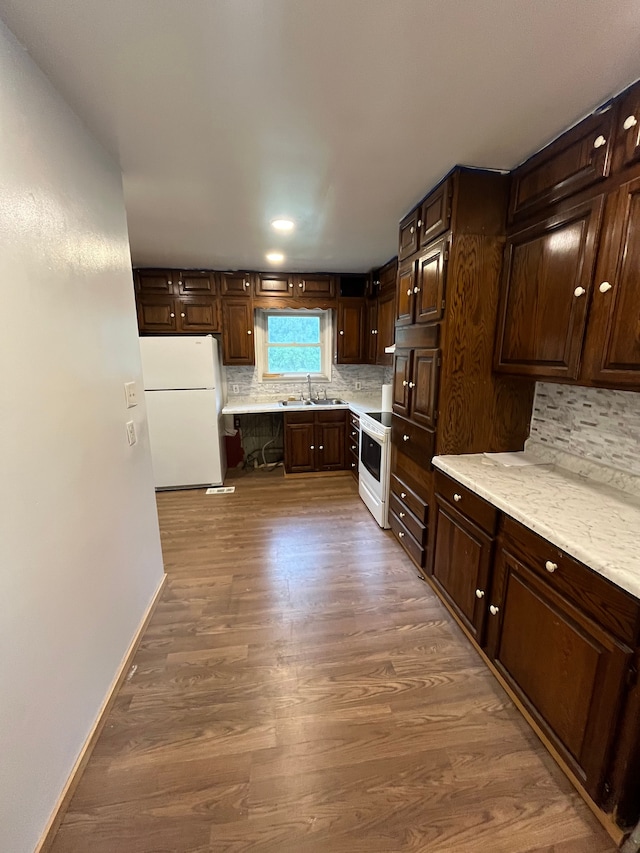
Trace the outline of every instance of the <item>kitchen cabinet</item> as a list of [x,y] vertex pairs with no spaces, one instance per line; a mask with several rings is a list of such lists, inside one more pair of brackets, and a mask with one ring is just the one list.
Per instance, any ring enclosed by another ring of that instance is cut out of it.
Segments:
[[365,346],[366,350],[365,355],[365,360],[367,364],[375,364],[377,356],[377,343],[376,339],[377,333],[378,307],[378,303],[376,298],[369,298],[367,301],[366,312],[365,335]]
[[220,308],[218,299],[205,296],[199,297],[168,297],[157,296],[153,297],[145,295],[139,298],[137,304],[138,324],[140,333],[175,333],[220,332]]
[[140,333],[176,333],[178,329],[178,323],[176,307],[176,300],[170,296],[165,297],[161,296],[153,297],[146,296],[137,300],[137,309],[138,325]]
[[401,222],[399,228],[399,244],[398,257],[400,261],[414,254],[419,245],[419,230],[418,221],[420,213],[419,205],[411,211]]
[[221,326],[219,301],[214,299],[192,297],[176,300],[176,307],[179,319],[178,324],[178,331],[191,332],[220,332]]
[[327,274],[303,274],[294,276],[294,290],[298,299],[316,299],[320,298],[329,299],[335,298],[336,294],[336,276]]
[[375,359],[372,363],[385,366],[393,364],[393,355],[384,351],[393,345],[394,339],[395,297],[395,289],[380,295],[377,300],[376,322],[374,340],[375,338]]
[[359,415],[349,411],[347,422],[346,448],[347,468],[349,468],[358,482],[359,474],[360,422]]
[[532,157],[512,173],[509,215],[511,221],[529,216],[606,178],[610,171],[613,143],[615,110],[611,107],[588,117]]
[[203,271],[192,270],[188,271],[180,271],[176,282],[179,294],[200,296],[205,295],[215,296],[218,295],[218,288],[216,274],[210,271]]
[[435,476],[435,495],[432,534],[434,538],[434,556],[431,569],[432,580],[442,596],[455,610],[469,632],[479,644],[483,644],[493,544],[497,517],[496,510],[484,501],[436,471]]
[[222,330],[222,341],[223,363],[227,365],[255,365],[254,334],[253,305],[250,299],[242,298],[240,299],[223,299],[222,304],[223,317]]
[[295,297],[293,275],[278,273],[260,273],[255,276],[255,296],[260,297],[269,297],[273,296],[282,297]]
[[389,519],[391,527],[402,546],[420,569],[424,567],[426,558],[428,511],[428,505],[409,485],[392,473],[390,487]]
[[[405,256],[399,262],[396,305],[391,468],[393,474],[414,491],[428,508],[434,506],[432,459],[434,452],[440,454],[523,449],[531,417],[533,382],[493,373],[493,354],[509,186],[508,176],[480,170],[457,167],[425,197],[416,210],[404,219],[399,240]],[[420,234],[408,255],[409,238],[402,235],[406,224],[414,223]],[[429,545],[419,555],[426,571],[434,555]],[[398,517],[396,527],[405,548],[411,526],[397,527],[403,520]]]
[[584,349],[584,359],[579,381],[622,388],[640,388],[640,287],[638,283],[638,271],[640,267],[640,176],[626,183],[608,197],[592,300],[589,308],[587,334]]
[[597,197],[549,217],[507,238],[504,259],[501,302],[496,337],[495,370],[540,378],[558,378],[577,379],[589,301],[591,297],[597,242],[603,212],[603,196]]
[[[632,650],[584,612],[570,594],[562,594],[550,584],[518,550],[505,538],[499,550],[489,608],[489,653],[499,671],[543,730],[596,803],[602,802],[604,780],[609,763],[629,667],[633,658]],[[558,571],[553,549],[550,545],[538,559],[552,571]]]
[[262,273],[253,274],[254,291],[255,297],[276,297],[293,300],[292,305],[299,301],[320,301],[323,305],[328,301],[336,300],[336,275],[322,274]]
[[225,272],[218,273],[220,280],[220,289],[223,296],[252,298],[252,286],[255,278],[253,274],[246,272],[239,272],[235,271]]
[[320,410],[312,411],[310,406],[308,411],[286,412],[284,420],[284,457],[285,471],[289,474],[344,470],[346,461],[346,436],[347,410]]
[[634,165],[640,158],[640,85],[635,85],[622,96],[621,103],[616,116],[616,128],[622,154],[620,166],[622,168]]
[[367,306],[366,300],[361,298],[340,298],[338,302],[337,319],[337,364],[361,364],[366,362],[365,351],[364,331],[366,318]]
[[134,280],[136,292],[141,294],[150,295],[171,294],[174,292],[173,287],[173,280],[176,271],[153,269],[141,269],[134,271]]

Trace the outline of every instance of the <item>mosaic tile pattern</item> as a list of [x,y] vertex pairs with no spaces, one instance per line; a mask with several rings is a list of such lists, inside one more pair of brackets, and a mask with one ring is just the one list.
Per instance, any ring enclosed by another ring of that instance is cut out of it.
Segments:
[[[281,399],[291,395],[297,396],[303,384],[306,396],[306,383],[297,382],[265,383],[259,381],[257,367],[226,367],[227,398],[229,403],[242,399],[250,399],[256,402],[264,402],[274,399]],[[362,386],[359,395],[371,395],[380,394],[383,382],[389,382],[392,375],[392,368],[364,365],[332,365],[332,380],[328,383],[316,383],[323,392],[325,388],[329,397],[353,396],[356,381],[360,381]],[[238,392],[234,394],[233,387],[238,386]],[[315,389],[316,385],[313,381],[311,386]]]
[[548,383],[537,383],[531,423],[530,435],[532,439],[549,447],[576,455],[616,469],[622,469],[632,474],[640,476],[640,393],[599,389]]

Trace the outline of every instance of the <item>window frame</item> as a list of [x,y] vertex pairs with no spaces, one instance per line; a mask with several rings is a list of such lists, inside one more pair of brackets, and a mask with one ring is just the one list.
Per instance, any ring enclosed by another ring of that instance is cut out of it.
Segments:
[[268,372],[268,316],[319,316],[320,324],[319,342],[321,357],[321,371],[309,374],[313,382],[330,382],[332,365],[333,313],[331,309],[283,308],[257,308],[255,319],[256,353],[256,364],[259,381],[267,383],[272,382],[298,382],[306,379],[307,374],[300,372],[279,373],[273,374]]

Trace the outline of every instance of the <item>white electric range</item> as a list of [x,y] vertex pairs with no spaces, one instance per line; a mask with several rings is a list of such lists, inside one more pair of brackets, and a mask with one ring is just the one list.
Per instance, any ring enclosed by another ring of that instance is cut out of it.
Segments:
[[359,484],[359,495],[381,528],[389,528],[388,511],[390,483],[391,433],[392,415],[389,411],[360,414]]

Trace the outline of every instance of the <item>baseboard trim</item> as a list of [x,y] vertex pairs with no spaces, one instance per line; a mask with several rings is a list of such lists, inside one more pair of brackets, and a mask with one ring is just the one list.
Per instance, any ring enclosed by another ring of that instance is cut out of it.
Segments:
[[49,820],[33,853],[48,853],[64,816],[103,728],[108,714],[114,702],[120,687],[125,679],[144,632],[156,607],[168,577],[164,574],[132,640],[97,715],[94,725],[89,733],[51,814]]

